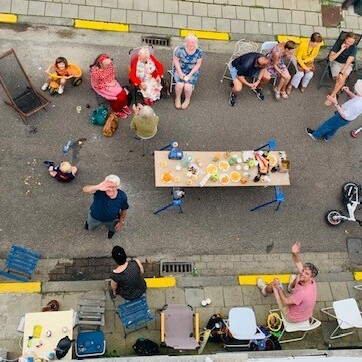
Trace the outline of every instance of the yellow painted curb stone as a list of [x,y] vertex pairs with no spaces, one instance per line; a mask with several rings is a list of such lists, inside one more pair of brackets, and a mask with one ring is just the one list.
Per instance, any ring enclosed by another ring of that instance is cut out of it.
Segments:
[[8,14],[0,13],[0,22],[9,23],[16,23],[17,21],[17,15],[12,14]]
[[129,32],[129,25],[127,24],[116,23],[106,22],[93,21],[87,20],[75,19],[74,23],[74,27],[77,28],[89,29],[98,30],[110,31],[123,32]]
[[181,37],[185,37],[190,34],[194,34],[197,38],[201,39],[220,40],[224,40],[228,41],[230,38],[229,33],[223,32],[203,31],[199,30],[185,29],[180,29],[180,35]]
[[263,280],[266,284],[270,283],[276,278],[278,278],[282,284],[290,283],[289,282],[290,274],[269,274],[267,275],[239,275],[238,279],[239,283],[239,285],[257,285],[257,278],[262,278]]
[[0,294],[3,293],[41,293],[41,282],[23,282],[25,283],[19,282],[15,282],[13,283],[0,283]]
[[360,271],[356,272],[354,272],[354,279],[358,281],[362,280],[362,272]]
[[176,286],[176,281],[175,277],[161,277],[159,278],[145,278],[147,288],[167,288]]

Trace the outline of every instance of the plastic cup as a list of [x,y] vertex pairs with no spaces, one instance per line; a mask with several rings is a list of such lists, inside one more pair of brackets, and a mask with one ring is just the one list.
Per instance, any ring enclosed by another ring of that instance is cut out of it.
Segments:
[[207,298],[209,299],[206,299],[206,302],[208,305],[211,304],[211,299]]
[[81,106],[77,106],[76,109],[77,113],[80,114],[82,109],[82,107]]
[[208,304],[206,300],[202,300],[201,303],[202,306],[204,307]]

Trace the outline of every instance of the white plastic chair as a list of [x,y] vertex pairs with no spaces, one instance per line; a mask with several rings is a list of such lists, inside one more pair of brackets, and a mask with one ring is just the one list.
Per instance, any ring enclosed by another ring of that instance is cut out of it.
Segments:
[[361,290],[362,292],[362,284],[360,285],[355,285],[354,288],[358,290]]
[[233,53],[230,58],[228,62],[226,63],[226,67],[224,71],[223,75],[220,81],[221,82],[223,82],[223,79],[233,80],[232,79],[231,77],[227,75],[229,71],[230,65],[233,60],[242,55],[252,52],[257,52],[258,50],[258,45],[254,42],[243,39],[240,39],[235,45]]
[[234,339],[245,341],[247,341],[247,344],[228,345],[225,347],[237,347],[248,346],[251,340],[259,340],[267,338],[264,334],[257,325],[254,311],[250,308],[246,307],[238,307],[232,308],[229,312],[228,319],[225,319],[224,321]]
[[[280,309],[274,309],[269,311],[269,313],[275,312],[280,314],[283,324],[283,328],[281,334],[278,339],[279,343],[286,343],[303,340],[308,332],[317,328],[321,325],[321,321],[313,317],[309,320],[304,321],[300,322],[289,322],[283,314]],[[304,332],[301,337],[281,340],[285,332],[289,333],[298,332]]]
[[[345,300],[334,301],[332,307],[321,308],[321,311],[326,314],[336,319],[338,324],[337,326],[330,336],[330,339],[334,339],[343,337],[354,333],[358,328],[362,328],[362,319],[361,312],[355,299],[353,298],[343,299]],[[353,328],[353,331],[343,333],[336,335],[336,334],[339,329],[343,330],[350,329]],[[330,313],[329,310],[334,310],[334,314]]]

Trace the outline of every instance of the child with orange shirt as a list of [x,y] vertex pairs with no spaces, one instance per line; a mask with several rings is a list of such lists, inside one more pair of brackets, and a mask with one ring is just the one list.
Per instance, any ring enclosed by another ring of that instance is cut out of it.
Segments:
[[[64,86],[66,82],[66,80],[74,77],[74,75],[68,64],[68,62],[66,58],[62,57],[58,57],[55,61],[55,63],[50,65],[45,71],[47,74],[52,73],[62,77],[63,78],[59,78],[60,83],[58,91],[58,94],[62,94],[64,91]],[[54,78],[53,78],[49,75],[46,81],[41,88],[44,91],[48,89],[50,82],[54,80]]]

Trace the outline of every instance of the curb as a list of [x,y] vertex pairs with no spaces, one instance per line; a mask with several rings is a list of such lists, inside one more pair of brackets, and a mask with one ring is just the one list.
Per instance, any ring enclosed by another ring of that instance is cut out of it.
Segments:
[[106,22],[94,21],[78,19],[74,19],[74,27],[77,28],[87,29],[98,30],[110,31],[121,32],[129,32],[129,25],[127,24],[118,23]]
[[239,285],[249,285],[253,286],[257,285],[257,279],[260,278],[267,284],[271,283],[275,278],[279,279],[282,284],[286,284],[290,282],[289,281],[291,274],[261,274],[257,275],[239,275],[238,277]]
[[0,13],[0,22],[7,23],[17,23],[18,17],[18,16],[14,14],[10,14]]
[[26,283],[19,282],[15,282],[13,283],[0,283],[0,294],[13,293],[25,293],[29,294],[34,293],[41,293],[42,286],[42,282],[24,282]]

